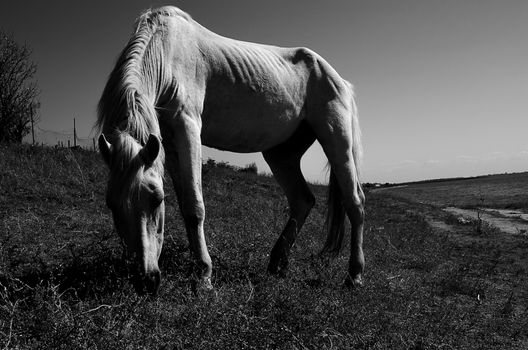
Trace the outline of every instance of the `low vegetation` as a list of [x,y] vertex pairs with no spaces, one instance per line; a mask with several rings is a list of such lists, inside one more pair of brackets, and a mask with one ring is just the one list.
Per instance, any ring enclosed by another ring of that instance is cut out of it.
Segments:
[[444,207],[451,206],[470,209],[480,207],[484,207],[504,209],[516,209],[528,213],[528,172],[523,173],[505,174],[448,180],[433,182],[411,183],[405,185],[389,188],[391,193],[396,194],[400,197],[404,197],[412,200]]
[[466,226],[453,223],[454,232],[441,231],[428,225],[428,217],[442,219],[447,215],[435,207],[383,192],[368,194],[365,246],[367,265],[364,288],[352,291],[342,285],[347,259],[345,252],[333,261],[317,255],[322,245],[325,187],[312,186],[318,201],[292,251],[289,272],[283,279],[266,274],[267,255],[287,218],[287,203],[273,178],[257,174],[251,165],[243,172],[225,164],[206,163],[203,170],[205,199],[207,212],[206,231],[214,266],[214,293],[194,294],[189,278],[191,270],[186,239],[174,196],[169,199],[164,250],[160,260],[163,277],[160,295],[154,299],[137,296],[128,281],[128,272],[121,261],[121,246],[113,230],[110,214],[103,204],[106,170],[97,154],[85,151],[0,145],[0,347],[10,349],[52,348],[137,349],[494,349],[528,349],[528,240],[523,236],[507,236],[490,228],[478,235]]

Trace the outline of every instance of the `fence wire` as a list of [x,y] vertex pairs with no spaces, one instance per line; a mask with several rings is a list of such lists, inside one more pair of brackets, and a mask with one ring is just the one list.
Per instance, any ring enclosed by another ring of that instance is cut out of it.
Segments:
[[[35,144],[59,147],[72,147],[76,146],[88,150],[97,150],[97,145],[95,141],[95,136],[91,134],[86,137],[79,137],[78,132],[75,138],[74,128],[58,131],[48,130],[35,126],[34,131],[35,135],[34,136]],[[24,139],[25,142],[32,143],[33,141],[31,133],[29,133]]]

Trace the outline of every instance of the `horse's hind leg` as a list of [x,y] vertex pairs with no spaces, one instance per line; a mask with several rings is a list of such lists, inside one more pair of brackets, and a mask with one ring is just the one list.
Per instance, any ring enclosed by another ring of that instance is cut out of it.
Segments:
[[290,207],[290,216],[286,225],[271,251],[268,271],[273,274],[282,272],[287,268],[289,251],[315,202],[315,198],[308,186],[301,172],[300,163],[301,157],[315,140],[315,136],[307,124],[303,122],[296,132],[285,142],[267,151],[263,152],[264,157],[271,169],[277,181],[285,193]]
[[[365,263],[363,249],[364,204],[365,198],[359,181],[356,160],[354,156],[353,145],[354,145],[352,125],[348,108],[339,103],[330,103],[327,108],[322,114],[325,118],[309,120],[312,127],[316,132],[317,139],[322,146],[331,166],[331,171],[338,186],[338,202],[333,205],[343,205],[351,224],[351,248],[347,282],[356,285],[362,285],[362,275]],[[339,248],[341,242],[336,244]]]

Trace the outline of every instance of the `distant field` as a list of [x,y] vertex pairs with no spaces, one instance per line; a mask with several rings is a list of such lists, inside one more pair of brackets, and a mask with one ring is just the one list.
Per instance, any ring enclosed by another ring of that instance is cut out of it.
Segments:
[[443,207],[453,206],[463,208],[488,207],[495,208],[518,209],[528,214],[528,173],[494,175],[485,177],[435,182],[419,183],[411,184],[400,187],[381,189],[411,200]]
[[104,200],[107,170],[96,153],[23,146],[0,145],[0,348],[15,349],[391,349],[528,349],[528,238],[520,235],[506,235],[486,226],[478,235],[472,226],[450,222],[450,231],[440,230],[429,223],[443,221],[448,214],[439,209],[405,197],[431,202],[456,200],[469,206],[478,204],[478,190],[485,188],[489,203],[510,205],[506,197],[515,198],[515,205],[526,209],[526,191],[518,190],[526,177],[453,183],[410,186],[401,197],[382,191],[367,194],[365,238],[366,268],[364,287],[355,291],[342,285],[347,262],[348,248],[335,261],[317,256],[324,239],[322,232],[325,209],[325,187],[311,186],[318,200],[292,251],[289,271],[283,279],[265,273],[269,252],[287,218],[287,205],[281,190],[272,178],[210,162],[203,168],[207,239],[214,265],[214,293],[196,295],[191,287],[188,245],[174,195],[168,199],[165,245],[160,261],[163,277],[159,296],[154,299],[136,296],[128,280],[128,271],[121,261],[121,248]]

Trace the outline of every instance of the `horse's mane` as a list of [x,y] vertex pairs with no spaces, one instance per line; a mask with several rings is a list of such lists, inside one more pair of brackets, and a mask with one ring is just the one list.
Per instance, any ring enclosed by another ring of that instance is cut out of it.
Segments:
[[166,65],[164,61],[164,44],[162,32],[166,27],[166,17],[179,16],[191,21],[190,15],[174,7],[164,7],[159,9],[145,11],[136,21],[134,32],[128,43],[121,53],[105,87],[98,106],[98,118],[96,124],[98,131],[107,134],[111,139],[116,132],[126,132],[136,139],[141,145],[145,145],[150,133],[154,133],[161,138],[155,105],[160,93],[160,86],[170,83],[170,76],[167,72]]

